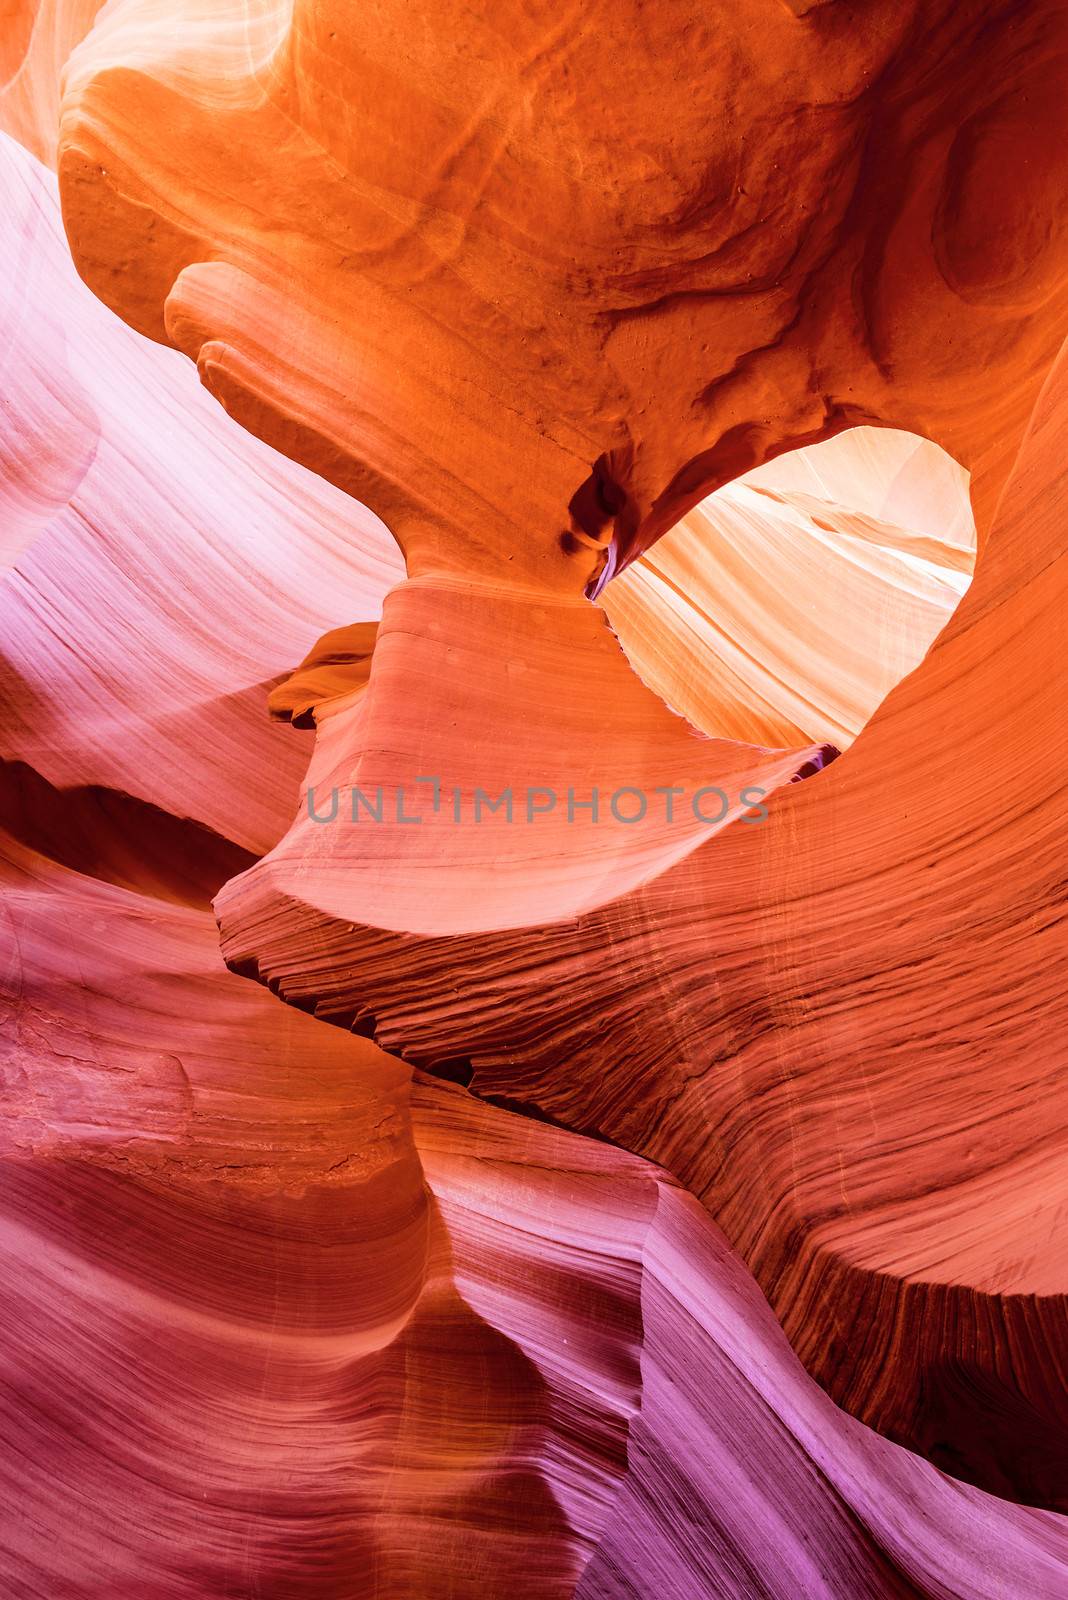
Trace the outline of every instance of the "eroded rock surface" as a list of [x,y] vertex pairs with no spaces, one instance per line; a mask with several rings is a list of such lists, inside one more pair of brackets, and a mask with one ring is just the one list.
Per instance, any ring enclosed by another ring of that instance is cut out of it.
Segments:
[[0,450],[4,1092],[0,1155],[4,1553],[19,1600],[395,1597],[399,1600],[905,1596],[1053,1600],[1068,1584],[1065,1198],[1065,467],[1065,18],[1060,4],[785,3],[498,6],[117,0],[15,10],[0,56],[6,281]]

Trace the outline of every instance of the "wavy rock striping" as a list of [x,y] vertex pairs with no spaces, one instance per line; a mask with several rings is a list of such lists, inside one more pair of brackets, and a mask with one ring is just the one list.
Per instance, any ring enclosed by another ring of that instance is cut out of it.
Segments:
[[105,0],[8,0],[3,17],[4,26],[0,36],[0,126],[36,157],[48,165],[55,165],[61,95],[61,73],[71,50],[85,37]]
[[[864,420],[907,427],[940,443],[968,469],[984,534],[1059,338],[1066,290],[1061,223],[1064,16],[1052,3],[883,10],[863,46],[840,7],[760,7],[687,29],[675,4],[614,19],[629,36],[610,101],[568,87],[599,82],[605,35],[523,10],[493,32],[444,8],[416,29],[402,7],[338,18],[330,5],[246,8],[224,28],[193,5],[177,46],[154,6],[133,0],[102,18],[70,65],[59,159],[65,218],[82,275],[138,329],[183,348],[236,419],[374,507],[397,533],[411,576],[446,597],[469,579],[563,597],[620,569],[708,491],[771,456]],[[382,1017],[412,1055],[473,1058],[475,1084],[656,1154],[712,1204],[753,1263],[814,1370],[864,1416],[1005,1493],[1058,1502],[1064,1385],[1054,1353],[1064,1310],[1048,1237],[1056,1199],[1041,1199],[1012,1262],[994,1234],[974,1238],[976,1215],[1020,1218],[1048,1171],[1059,1114],[1019,1103],[1028,1032],[1042,1026],[1029,949],[1055,904],[1047,858],[1033,853],[1019,929],[989,873],[1001,846],[970,862],[960,837],[1008,832],[979,780],[1012,748],[1020,777],[1049,794],[1053,728],[1037,765],[977,664],[965,701],[950,692],[959,623],[913,679],[928,697],[909,730],[904,690],[845,777],[820,783],[820,836],[809,801],[783,801],[767,827],[677,860],[669,851],[551,899],[554,920],[613,897],[618,908],[564,936],[510,933],[550,919],[538,891],[516,894],[487,862],[468,887],[430,897],[417,846],[385,838],[357,882],[328,834],[242,879],[221,901],[230,959],[332,1014]],[[357,921],[408,934],[501,928],[501,944],[439,953],[462,1000],[413,1015],[414,947],[360,939]],[[546,952],[613,1040],[617,1080],[585,1040],[592,1069],[554,1083],[560,1044],[583,1026],[546,1002]],[[321,746],[330,774],[360,750],[392,750],[401,699],[378,693],[372,691],[334,718]],[[965,968],[982,957],[1020,985],[1016,1003],[982,1022]],[[1043,592],[1038,579],[1002,603],[998,682],[1033,683],[1003,630]],[[975,1155],[974,1094],[954,1085],[980,1046],[996,1144]],[[906,1033],[959,986],[959,1034],[932,1024],[925,1056],[906,1053]],[[951,761],[923,744],[938,698],[964,750]],[[204,182],[180,204],[190,142],[200,151]],[[454,692],[437,680],[423,710],[432,752],[434,717]],[[901,784],[923,778],[927,803],[902,818]],[[969,1392],[985,1394],[989,1437],[975,1437]],[[1011,872],[1036,821],[1021,803]],[[979,692],[1001,718],[962,725]],[[836,1300],[855,1310],[856,1327],[835,1334]],[[550,1061],[529,1041],[558,1026]],[[500,1015],[481,1017],[480,972]],[[500,1013],[504,975],[514,973],[515,999]],[[1047,713],[1036,683],[1030,737]],[[664,128],[665,72],[678,112]],[[566,240],[544,222],[567,215]]]
[[791,745],[815,739],[846,749],[896,683],[917,666],[964,593],[974,568],[974,535],[966,474],[933,445],[890,430],[861,429],[776,460],[708,498],[603,593],[606,614],[636,672],[673,707],[708,734],[765,744]]
[[[364,656],[332,686],[340,693],[317,708],[321,731],[309,773],[306,803],[290,831],[237,894],[270,917],[275,896],[302,900],[330,916],[421,934],[482,930],[562,919],[627,892],[739,817],[743,827],[759,820],[759,802],[819,754],[819,747],[771,751],[701,736],[638,681],[599,612],[582,600],[556,601],[473,584],[415,579],[388,594],[368,671]],[[304,668],[275,694],[301,700]],[[523,706],[521,738],[515,732],[516,702]]]
[[210,917],[69,871],[9,840],[5,846],[4,1119],[0,1129],[0,1291],[7,1330],[1,1379],[3,1564],[19,1600],[77,1600],[104,1592],[174,1600],[226,1593],[444,1600],[459,1595],[627,1600],[646,1594],[851,1600],[852,1595],[1054,1600],[1068,1576],[1064,1523],[963,1488],[841,1414],[805,1375],[752,1282],[701,1209],[655,1168],[620,1151],[487,1108],[457,1087],[417,1079],[373,1046],[278,1005],[217,966]]
[[1061,1036],[1065,967],[1061,847],[1068,757],[1060,692],[1046,665],[1056,647],[1068,567],[1061,514],[1068,381],[1063,361],[1047,388],[967,597],[921,666],[893,693],[834,772],[770,798],[767,823],[729,828],[631,892],[570,921],[463,937],[465,907],[452,936],[419,941],[322,913],[310,875],[297,895],[279,891],[268,862],[231,882],[217,899],[228,962],[259,975],[288,1000],[359,1027],[423,1066],[465,1058],[472,1090],[608,1137],[663,1164],[705,1202],[749,1263],[810,1370],[854,1413],[962,1476],[1017,1499],[1065,1506],[1065,1287],[1059,1237],[1066,1111]]
[[[819,750],[745,751],[699,740],[638,685],[579,591],[620,571],[708,491],[780,452],[867,420],[929,434],[969,468],[984,546],[966,606],[833,775],[777,795],[762,827],[629,832],[625,844],[555,818],[538,850],[493,822],[482,835],[296,829],[219,900],[228,958],[304,1008],[350,1023],[484,1095],[626,1144],[665,1164],[704,1201],[751,1263],[809,1369],[853,1411],[957,1473],[1014,1498],[1066,1504],[1065,1295],[1055,1236],[1062,1202],[1063,742],[1051,675],[1065,567],[1057,516],[1063,389],[1046,389],[1019,462],[1017,450],[1064,321],[1063,15],[1055,4],[869,9],[863,34],[840,7],[756,4],[696,23],[675,3],[617,13],[604,28],[518,6],[493,27],[444,3],[415,27],[409,9],[275,3],[228,8],[121,0],[101,17],[70,67],[60,154],[65,216],[82,274],[135,328],[183,349],[236,421],[389,518],[413,579],[392,594],[372,657],[366,611],[319,573],[300,628],[278,594],[338,545],[339,494],[252,550],[223,629],[198,630],[165,592],[208,563],[202,611],[215,620],[234,527],[205,539],[198,507],[180,507],[177,556],[162,538],[132,584],[132,485],[109,463],[96,517],[87,514],[102,444],[148,452],[141,417],[99,415],[113,385],[48,386],[65,359],[55,332],[23,363],[1,485],[19,565],[5,591],[21,630],[12,755],[87,796],[104,785],[194,817],[246,849],[270,844],[286,801],[249,707],[322,626],[344,626],[274,697],[275,713],[318,725],[315,781],[408,782],[411,767],[460,756],[463,789],[544,778],[761,780],[776,788],[821,763]],[[638,1161],[604,1153],[641,1187],[618,1234],[603,1209],[575,1276],[612,1284],[608,1347],[576,1367],[562,1323],[543,1256],[507,1263],[478,1204],[469,1266],[422,1188],[395,1064],[366,1051],[358,1094],[322,1101],[321,1024],[275,1061],[262,1033],[226,1088],[211,1048],[199,1065],[215,1105],[189,1145],[188,1083],[131,1053],[128,995],[143,979],[156,1021],[181,990],[177,1038],[204,1041],[190,997],[208,983],[202,916],[122,901],[131,868],[103,829],[99,886],[61,889],[82,1002],[36,889],[16,888],[33,995],[58,996],[46,1047],[21,999],[9,1195],[13,1225],[49,1241],[45,1278],[73,1204],[81,1259],[214,1323],[176,1345],[185,1416],[135,1408],[134,1455],[163,1415],[167,1477],[152,1524],[93,1551],[77,1515],[24,1488],[58,1552],[44,1577],[28,1552],[20,1573],[49,1592],[87,1562],[94,1581],[184,1594],[266,1578],[283,1595],[367,1582],[426,1598],[492,1569],[490,1590],[594,1595],[713,1585],[727,1593],[1056,1593],[1064,1578],[1058,1523],[960,1490],[826,1408],[787,1448],[696,1309],[732,1297],[707,1220]],[[648,604],[635,625],[650,682],[706,728],[787,744],[854,733],[881,690],[866,662],[811,694],[816,718],[750,680],[683,697],[677,632],[663,668],[649,661]],[[195,1573],[174,1514],[192,1453],[238,1413],[209,1489],[216,1516]],[[787,1484],[789,1565],[767,1572],[768,1509],[738,1492],[747,1429]],[[289,1318],[357,1344],[352,1386],[285,1350]],[[270,1327],[270,1360],[212,1351],[225,1288]],[[77,1475],[85,1432],[72,1415],[49,1436],[48,1403],[22,1368],[37,1443]],[[951,602],[928,570],[897,630],[916,661]],[[839,1503],[812,1475],[833,1416],[855,1446]],[[152,1343],[154,1309],[130,1332],[121,1295],[94,1329],[110,1356]],[[47,637],[98,592],[104,617],[72,643],[61,693]],[[207,460],[221,418],[186,428],[145,475]],[[127,642],[175,621],[156,681],[136,685]],[[46,1294],[15,1312],[50,1351],[75,1341]],[[57,517],[92,524],[53,601]],[[230,713],[213,746],[222,795],[188,754],[204,716]],[[538,1285],[551,1332],[503,1307],[507,1282]],[[235,494],[271,458],[230,429]],[[764,533],[821,515],[794,484]],[[561,1165],[562,1136],[526,1125],[533,1167]],[[345,1283],[306,1240],[311,1219],[341,1240]],[[697,1503],[713,1539],[691,1549],[670,1500]],[[109,1365],[87,1413],[105,1416],[128,1376]],[[236,1231],[215,1210],[222,1170],[237,1173]],[[95,1069],[105,1053],[144,1112],[145,1126]],[[676,1408],[662,1378],[682,1360],[700,1377]],[[272,466],[273,511],[309,481]],[[298,1565],[276,1524],[308,1525],[316,1525]],[[618,29],[612,97],[590,92]],[[10,50],[36,82],[35,35],[21,31]],[[878,596],[900,587],[901,561],[881,555]],[[363,1482],[344,1479],[357,1410]],[[137,620],[107,671],[109,623]],[[189,1281],[161,1240],[192,1239]],[[161,353],[133,394],[167,389]],[[87,867],[101,835],[89,824],[71,861]],[[898,1529],[920,1498],[940,1525]],[[451,1090],[434,1103],[501,1123]],[[137,1391],[159,1394],[159,1369],[139,1360]],[[990,779],[1010,765],[1023,789],[1005,798]],[[33,747],[30,717],[54,706],[49,734]],[[685,1463],[662,1440],[683,1425],[692,1448]],[[133,942],[162,928],[146,974]],[[73,38],[89,17],[41,13]],[[712,612],[691,570],[685,608]],[[922,553],[880,518],[879,542]],[[322,1114],[348,1153],[308,1133]],[[707,1452],[734,1492],[695,1472]],[[936,557],[952,569],[964,546],[943,538]],[[371,1235],[352,1239],[355,1188]]]
[[80,273],[135,328],[185,349],[227,409],[253,431],[368,503],[398,535],[411,575],[474,570],[566,591],[619,570],[712,490],[773,455],[870,421],[932,438],[969,470],[984,530],[1064,328],[1065,18],[1059,0],[866,3],[862,18],[837,3],[793,10],[778,0],[720,3],[696,16],[686,0],[569,10],[509,2],[489,16],[450,0],[414,15],[400,0],[355,11],[332,0],[262,0],[223,11],[197,0],[123,0],[102,15],[67,67],[59,160],[65,219]]
[[[642,1409],[631,1428],[628,1476],[607,1531],[577,1590],[577,1600],[689,1600],[696,1596],[746,1600],[758,1594],[776,1600],[853,1600],[859,1596],[965,1595],[971,1600],[1059,1592],[1063,1578],[1063,1518],[1012,1506],[952,1481],[844,1415],[805,1377],[753,1282],[692,1198],[662,1186],[656,1220],[645,1242],[643,1290]],[[987,1519],[998,1508],[997,1534]]]
[[403,569],[389,535],[369,512],[231,425],[200,387],[185,362],[125,328],[77,281],[58,217],[55,179],[15,143],[0,134],[0,230],[14,271],[0,290],[3,368],[14,380],[0,418],[0,496],[5,540],[17,535],[16,565],[0,581],[0,628],[4,641],[0,680],[0,756],[27,761],[53,785],[106,787],[195,820],[251,851],[272,845],[290,821],[306,754],[298,739],[271,728],[262,714],[264,690],[302,655],[308,639],[361,608],[374,612]]
[[[408,1070],[372,1047],[283,1008],[220,968],[211,916],[71,874],[15,848],[6,865],[4,1115],[0,1169],[4,1318],[4,1565],[20,1596],[72,1597],[106,1592],[162,1597],[244,1593],[428,1596],[499,1593],[519,1582],[530,1596],[570,1593],[625,1467],[627,1420],[636,1403],[640,1235],[653,1181],[630,1178],[627,1159],[594,1149],[592,1170],[574,1179],[548,1171],[548,1189],[578,1184],[584,1199],[556,1202],[565,1223],[551,1263],[525,1262],[523,1327],[480,1313],[467,1293],[472,1279],[491,1314],[501,1292],[465,1241],[457,1266],[450,1228],[426,1189],[408,1107]],[[523,1242],[491,1187],[486,1192],[506,1254]],[[568,1278],[581,1270],[583,1294],[567,1293]]]

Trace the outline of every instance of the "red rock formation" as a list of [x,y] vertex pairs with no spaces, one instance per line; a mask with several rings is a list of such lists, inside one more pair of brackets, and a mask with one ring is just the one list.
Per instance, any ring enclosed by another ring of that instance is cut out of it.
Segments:
[[971,472],[984,527],[1063,329],[1065,310],[1063,210],[1067,25],[1059,0],[791,5],[765,0],[695,9],[683,0],[576,10],[507,2],[490,13],[445,0],[415,15],[399,0],[359,11],[324,0],[261,0],[220,15],[197,0],[126,0],[103,17],[68,65],[59,156],[65,218],[79,270],[97,293],[140,330],[188,351],[208,386],[246,426],[367,502],[396,532],[412,574],[472,570],[564,590],[582,585],[606,539],[611,572],[647,546],[708,492],[779,451],[873,420],[933,438]]
[[[0,681],[5,1119],[0,1127],[1,1557],[18,1600],[396,1597],[401,1600],[921,1596],[1055,1600],[1068,1580],[1065,1522],[1029,1505],[1068,1509],[1065,1343],[1062,848],[1068,755],[1058,683],[1068,365],[1045,381],[1063,328],[1066,20],[1058,4],[786,4],[486,8],[125,0],[18,11],[1,60],[0,119],[49,158],[56,63],[71,46],[57,159],[74,281],[43,168],[2,143],[11,279],[1,303],[11,390],[0,421],[5,662]],[[972,565],[962,474],[919,445],[922,490],[886,476],[890,437],[839,441],[840,494],[812,496],[816,457],[783,453],[867,421],[938,442],[969,471],[981,543],[973,588],[926,656]],[[312,793],[345,792],[337,822],[292,809],[307,742],[266,720],[316,727]],[[205,897],[233,871],[217,901],[227,962],[269,985],[291,1009],[222,968]],[[603,602],[641,677],[584,593],[632,564]],[[742,526],[762,581],[738,595]],[[823,766],[912,666],[832,773]],[[806,623],[805,608],[850,604],[864,616]],[[700,788],[727,797],[716,819],[692,804]],[[609,798],[630,790],[643,815],[623,821]]]
[[1068,570],[1060,513],[1068,390],[1063,364],[1046,390],[967,598],[923,664],[885,703],[851,751],[825,776],[771,797],[766,824],[730,827],[604,910],[541,929],[415,943],[327,917],[329,891],[306,878],[300,898],[280,896],[269,861],[232,882],[218,900],[228,961],[260,975],[288,999],[367,1029],[420,1064],[467,1057],[473,1091],[527,1106],[656,1158],[705,1201],[752,1266],[807,1365],[849,1409],[963,1476],[1024,1500],[1065,1504],[1064,1280],[1056,1223],[1063,1200],[1064,1067],[1058,1042],[1067,948],[1059,922],[1066,748],[1060,691],[1049,669]]
[[[745,827],[759,821],[759,802],[819,753],[817,747],[772,751],[700,736],[638,682],[600,613],[581,599],[532,604],[529,596],[425,579],[402,584],[386,598],[369,677],[364,660],[348,678],[336,667],[338,696],[316,707],[321,729],[298,820],[259,869],[257,893],[270,920],[275,894],[301,900],[341,918],[424,935],[555,921],[627,892],[736,819]],[[306,668],[275,694],[300,699]],[[521,734],[512,736],[516,697],[525,706]]]
[[[424,20],[399,5],[344,16],[327,4],[246,8],[225,27],[191,6],[177,35],[150,5],[119,5],[80,47],[69,68],[59,162],[65,219],[82,276],[136,327],[193,355],[206,384],[242,423],[370,504],[391,523],[418,583],[391,599],[367,693],[323,727],[316,773],[392,778],[469,730],[494,777],[531,774],[555,725],[564,770],[588,739],[591,773],[618,773],[629,729],[669,785],[680,758],[630,711],[623,678],[605,680],[603,744],[583,717],[581,672],[557,716],[545,696],[573,657],[568,594],[621,568],[708,491],[772,455],[864,420],[908,427],[942,444],[969,470],[984,531],[1059,338],[1064,302],[1062,82],[1068,27],[1057,4],[866,8],[863,32],[840,7],[754,4],[697,21],[682,4],[628,7],[606,24],[515,7],[491,22],[442,4]],[[1031,683],[1010,623],[1056,578],[1028,580],[1032,533],[1008,500],[964,619],[998,611],[965,697],[948,686],[972,630],[962,620],[875,726],[843,776],[778,805],[769,826],[697,848],[696,830],[611,848],[606,866],[578,831],[525,863],[501,841],[444,849],[439,833],[340,836],[305,826],[221,900],[229,959],[330,1014],[389,1016],[385,1035],[422,1059],[473,1057],[476,1088],[530,1102],[659,1157],[711,1204],[752,1262],[813,1369],[860,1414],[1003,1492],[1057,1502],[1065,1392],[1052,1353],[1064,1306],[1050,1248],[1049,1138],[1059,1114],[1018,1091],[1031,1030],[1050,1028],[1031,948],[1054,904],[1049,862],[1037,847],[1019,864],[1056,770],[1048,675],[1031,690],[1026,749],[1000,686]],[[541,628],[553,667],[532,677],[517,737],[496,709],[505,672]],[[419,950],[357,931],[358,922],[408,935],[502,929],[502,941]],[[1028,1230],[1006,1259],[999,1225],[977,1238],[958,1219],[981,1205],[1023,1227]],[[1021,911],[1005,908],[997,844],[962,852],[961,833],[1004,837]],[[1006,805],[989,780],[1010,749],[1022,798]],[[548,948],[567,994],[583,1004],[559,1009],[543,992]],[[1019,985],[1018,1002],[989,1014],[996,983]],[[386,651],[395,619],[418,646]],[[945,719],[952,751],[930,741],[931,718]],[[987,1397],[979,1436],[969,1410],[972,1389]],[[924,1016],[956,1003],[956,1032]],[[618,909],[560,927],[601,901]],[[554,921],[553,933],[504,934]]]
[[0,308],[8,404],[0,417],[0,499],[5,553],[19,564],[5,587],[0,672],[0,756],[28,761],[53,785],[106,787],[198,821],[248,850],[263,851],[288,825],[307,755],[300,738],[271,728],[262,712],[265,689],[302,656],[308,640],[362,608],[374,612],[403,569],[387,532],[368,511],[233,426],[196,382],[185,361],[128,331],[90,295],[73,271],[57,213],[54,180],[24,151],[0,134],[0,220],[6,256],[19,270],[5,280]]
[[4,1328],[0,1417],[0,1549],[8,1592],[22,1600],[78,1600],[103,1593],[175,1600],[229,1593],[445,1600],[445,1596],[606,1597],[723,1595],[844,1600],[856,1594],[1054,1600],[1068,1577],[1068,1540],[1060,1521],[960,1487],[840,1413],[803,1373],[760,1295],[701,1209],[656,1169],[623,1153],[481,1105],[457,1087],[419,1080],[409,1100],[408,1071],[373,1046],[293,1011],[219,968],[210,916],[65,869],[8,838],[4,845],[4,1119],[0,1129],[0,1291]]
[[919,663],[967,588],[974,562],[974,529],[968,499],[967,475],[934,446],[891,430],[864,429],[780,458],[709,497],[603,593],[606,613],[636,671],[670,704],[706,733],[769,744],[799,744],[815,738],[846,749],[891,689]]
[[103,5],[103,0],[16,0],[6,0],[0,15],[0,125],[41,161],[54,166],[57,144],[62,69],[73,47],[83,39]]

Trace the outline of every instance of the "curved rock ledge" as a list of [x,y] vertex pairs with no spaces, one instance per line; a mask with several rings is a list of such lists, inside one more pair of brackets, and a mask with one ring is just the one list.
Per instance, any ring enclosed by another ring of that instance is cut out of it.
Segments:
[[0,1388],[2,1542],[6,1580],[27,1600],[84,1600],[102,1593],[188,1600],[229,1592],[435,1600],[509,1592],[552,1600],[677,1600],[710,1590],[740,1600],[852,1600],[852,1596],[1056,1600],[1068,1578],[1068,1539],[1063,1521],[962,1487],[838,1411],[803,1371],[760,1293],[703,1210],[659,1169],[621,1152],[483,1105],[459,1088],[418,1077],[371,1045],[286,1008],[218,967],[211,916],[67,870],[5,837],[0,875],[6,913],[0,950],[4,1119],[0,1129],[0,1305],[6,1330]]
[[194,0],[123,0],[103,14],[67,64],[58,160],[65,224],[82,277],[134,327],[191,355],[208,387],[246,427],[367,503],[397,533],[411,574],[476,570],[565,592],[615,574],[710,492],[770,457],[870,421],[931,438],[972,473],[978,520],[984,531],[1065,326],[1066,24],[1060,0],[869,0],[862,25],[838,3],[793,10],[779,0],[721,1],[697,16],[686,0],[558,12],[509,0],[489,14],[446,0],[414,13],[404,0],[357,10],[333,0],[258,0],[223,13]]
[[[1068,743],[1063,707],[1068,299],[1068,20],[1061,0],[621,0],[616,6],[393,0],[54,0],[7,8],[0,57],[1,162],[3,400],[0,410],[0,888],[0,1087],[0,1564],[17,1600],[501,1600],[1057,1599],[1068,1585],[1065,1205]],[[223,874],[267,852],[217,894],[226,972],[205,900]],[[323,795],[358,789],[370,807],[323,821]],[[836,451],[839,492],[813,491],[814,454]],[[914,436],[915,491],[892,469],[902,433]]]
[[[780,790],[761,826],[732,825],[633,891],[568,922],[426,941],[324,914],[311,867],[300,889],[280,887],[268,862],[235,879],[217,898],[226,959],[294,1003],[357,1027],[420,1065],[467,1060],[471,1088],[654,1158],[704,1201],[749,1263],[810,1370],[855,1414],[970,1480],[1025,1501],[1064,1508],[1066,1283],[1058,1230],[1065,1165],[1063,832],[1068,754],[1060,689],[1046,666],[1059,631],[1068,573],[1061,514],[1068,393],[1063,362],[1047,387],[968,596],[920,668],[893,693],[846,757],[814,781]],[[427,685],[420,715],[447,687]],[[364,875],[352,874],[354,910]]]

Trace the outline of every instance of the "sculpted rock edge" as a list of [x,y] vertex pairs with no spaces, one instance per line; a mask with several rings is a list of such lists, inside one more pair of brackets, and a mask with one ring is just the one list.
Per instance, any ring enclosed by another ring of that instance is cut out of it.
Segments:
[[[45,0],[0,29],[0,362],[0,888],[0,1088],[0,1576],[18,1600],[285,1599],[857,1600],[857,1596],[1055,1600],[1068,1588],[1066,1024],[1064,624],[1068,582],[1066,250],[1068,19],[1059,1],[769,0],[339,4],[339,0]],[[360,822],[309,812],[306,792],[363,796]]]

